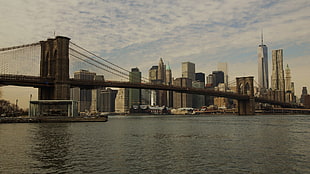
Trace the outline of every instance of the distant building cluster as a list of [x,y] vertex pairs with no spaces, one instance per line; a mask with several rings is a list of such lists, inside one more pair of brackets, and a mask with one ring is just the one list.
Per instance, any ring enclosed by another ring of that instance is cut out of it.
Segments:
[[[267,46],[263,42],[263,38],[262,36],[261,43],[258,48],[258,84],[257,95],[259,96],[268,98],[279,101],[291,103],[299,103],[295,94],[295,90],[294,83],[291,76],[291,71],[288,64],[284,70],[283,57],[283,49],[272,50],[272,63],[271,86],[269,87],[268,61],[268,50]],[[300,103],[305,105],[304,101],[301,98]]]
[[[79,114],[80,113],[86,112],[84,113],[92,112],[114,112],[115,110],[115,100],[117,92],[117,90],[113,90],[109,88],[86,89],[78,88],[72,88],[70,94],[70,98],[78,102],[78,106],[77,106]],[[81,71],[74,72],[74,78],[76,79],[91,80],[104,80],[104,76],[102,75],[97,75],[93,72],[89,72],[88,70],[79,70]]]
[[[108,88],[88,89],[73,88],[71,91],[71,99],[78,101],[78,112],[117,112],[121,113],[136,112],[142,112],[148,108],[158,109],[169,108],[223,108],[227,109],[236,107],[236,103],[233,100],[221,97],[215,97],[182,93],[159,90],[135,89],[120,89],[116,90]],[[196,72],[195,64],[191,62],[181,62],[182,76],[174,78],[169,64],[165,64],[163,58],[159,58],[159,64],[151,66],[148,72],[148,83],[156,85],[170,85],[191,88],[207,88],[227,92],[237,90],[235,84],[229,84],[228,68],[227,63],[223,62],[219,63],[217,69],[211,72],[207,75],[202,72]],[[254,94],[257,96],[285,102],[298,103],[295,95],[294,82],[292,82],[291,71],[288,64],[284,70],[283,59],[283,49],[272,50],[272,58],[271,85],[269,85],[268,58],[268,48],[263,42],[263,35],[257,51],[258,57],[258,76],[257,87]],[[74,73],[74,78],[86,80],[104,80],[104,76],[85,70],[81,70]],[[131,69],[129,76],[129,82],[136,83],[142,83],[142,72],[136,67]],[[307,88],[305,86],[301,96],[300,103],[310,108],[310,97],[307,92]],[[264,105],[258,104],[257,108],[265,107]]]
[[[142,112],[147,108],[164,110],[162,108],[200,108],[208,106],[225,108],[229,108],[233,107],[233,101],[222,97],[212,97],[201,95],[190,94],[159,90],[135,89],[123,89],[113,90],[109,88],[88,89],[72,88],[70,94],[71,99],[78,102],[78,113],[101,112],[117,112],[121,113],[136,112]],[[160,58],[158,65],[153,65],[149,70],[148,82],[155,85],[172,85],[181,87],[196,88],[212,88],[218,90],[225,91],[230,90],[228,84],[227,63],[219,63],[217,70],[213,71],[207,76],[202,72],[195,72],[195,64],[191,62],[182,62],[182,77],[173,78],[171,69],[169,65],[165,64],[163,58]],[[96,73],[85,70],[81,70],[74,73],[74,79],[93,80],[104,80],[104,75],[96,75]],[[142,76],[140,70],[137,68],[132,68],[129,74],[129,82],[137,83],[141,83]]]

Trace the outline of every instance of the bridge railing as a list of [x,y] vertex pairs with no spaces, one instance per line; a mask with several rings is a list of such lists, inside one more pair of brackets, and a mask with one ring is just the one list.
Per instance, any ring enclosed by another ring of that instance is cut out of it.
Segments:
[[0,84],[5,85],[12,85],[21,86],[40,87],[49,87],[53,85],[54,81],[54,79],[50,78],[44,78],[37,76],[20,75],[12,74],[0,74]]
[[212,89],[196,88],[182,87],[170,85],[156,85],[149,83],[137,83],[127,82],[113,81],[91,80],[70,79],[70,83],[72,87],[88,88],[91,89],[101,87],[108,87],[129,88],[147,89],[156,90],[160,90],[173,91],[183,93],[196,94],[214,96],[219,97],[223,97],[241,100],[248,100],[250,96],[246,95],[243,95],[231,92],[225,92],[219,91]]
[[255,101],[261,103],[268,103],[268,104],[280,106],[286,108],[302,108],[304,107],[296,103],[292,103],[280,101],[270,99],[266,97],[255,97]]

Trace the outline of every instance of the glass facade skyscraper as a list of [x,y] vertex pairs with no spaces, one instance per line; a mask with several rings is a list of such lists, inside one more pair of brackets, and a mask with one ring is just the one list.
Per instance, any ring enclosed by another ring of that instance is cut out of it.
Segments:
[[[133,105],[140,105],[141,103],[141,90],[139,89],[134,89],[130,88],[129,91],[129,108],[133,107]],[[141,83],[141,73],[138,68],[132,68],[130,73],[129,74],[129,82],[136,83]]]
[[261,45],[259,45],[258,50],[258,81],[261,90],[264,89],[268,89],[269,87],[268,69],[268,50],[267,46],[263,44],[263,36],[261,36]]

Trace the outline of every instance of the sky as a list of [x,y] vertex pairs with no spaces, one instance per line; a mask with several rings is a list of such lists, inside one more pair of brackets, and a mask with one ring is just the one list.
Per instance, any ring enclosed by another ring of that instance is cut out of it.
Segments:
[[[283,61],[284,65],[288,64],[291,68],[292,80],[295,84],[296,95],[300,96],[302,86],[310,87],[310,81],[308,75],[310,71],[310,29],[310,0],[190,0],[87,0],[55,0],[51,1],[41,0],[0,0],[0,48],[32,43],[54,37],[54,34],[69,37],[71,41],[122,67],[129,70],[134,67],[138,67],[144,77],[148,77],[148,71],[152,65],[157,65],[161,56],[165,63],[170,65],[174,78],[181,77],[181,63],[187,61],[196,63],[196,72],[203,72],[208,74],[217,69],[217,62],[227,62],[228,68],[229,82],[239,76],[254,76],[257,80],[257,48],[260,43],[261,30],[264,34],[264,44],[268,46],[269,69],[269,79],[271,75],[271,50],[278,49],[283,49]],[[18,99],[21,107],[27,107],[30,94],[36,97],[36,92],[31,88],[1,87],[3,98],[14,102]]]

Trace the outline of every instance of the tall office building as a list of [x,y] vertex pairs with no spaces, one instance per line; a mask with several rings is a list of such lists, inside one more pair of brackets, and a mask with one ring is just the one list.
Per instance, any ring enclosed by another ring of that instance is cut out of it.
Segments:
[[[176,79],[174,83],[178,83],[182,85],[186,84],[190,79],[191,83],[193,83],[196,79],[195,68],[195,64],[190,62],[182,62],[182,78],[178,79]],[[174,96],[174,103],[181,103],[179,104],[174,104],[174,108],[175,106],[188,107],[193,107],[192,103],[193,103],[193,100],[195,100],[194,96],[191,94],[184,95],[184,94],[179,95],[178,93],[174,93],[177,97]],[[190,98],[192,101],[188,101]],[[178,96],[180,96],[179,100],[178,97]],[[191,85],[192,87],[192,84]],[[177,100],[179,101],[176,101]]]
[[229,87],[228,86],[228,70],[227,63],[225,62],[222,62],[218,63],[218,71],[222,71],[224,74],[224,80],[225,88]]
[[305,102],[305,98],[308,94],[307,89],[307,87],[303,87],[302,90],[301,98],[300,99],[300,103],[304,104]]
[[[92,97],[92,91],[91,89],[87,89],[73,88],[71,91],[71,99],[74,100],[78,101],[78,112],[86,112],[91,111]],[[74,72],[74,79],[88,80],[92,80],[95,78],[96,74],[97,73],[90,72],[87,70],[82,70]]]
[[190,62],[182,62],[182,78],[187,78],[193,80],[191,81],[195,81],[195,64]]
[[[164,63],[162,58],[161,57],[158,65],[158,79],[161,85],[162,84],[166,84],[166,65]],[[158,105],[161,106],[166,106],[167,104],[167,91],[159,90],[158,93]]]
[[[101,92],[102,90],[106,90],[105,89],[104,87],[100,87],[102,88],[92,89],[92,98],[91,107],[90,111],[93,112],[104,112],[104,104],[108,104],[106,103],[104,103],[103,100]],[[102,75],[95,75],[94,78],[94,80],[99,80],[104,81],[104,76]]]
[[101,90],[100,93],[100,103],[102,103],[102,104],[99,111],[102,112],[115,112],[115,99],[118,91],[117,90],[113,90],[110,88],[106,88],[108,89]]
[[[150,70],[149,71],[149,81],[150,83],[156,85],[154,84],[159,84],[158,79],[158,66],[152,66]],[[157,95],[158,91],[154,90],[150,90],[150,102],[149,104],[153,106],[156,105],[158,105]]]
[[[174,92],[173,97],[173,107],[176,108],[188,107],[192,107],[192,95],[190,94],[184,93]],[[176,78],[173,82],[174,87],[175,86],[184,87],[192,87],[192,80],[188,78]]]
[[285,88],[286,90],[284,91],[291,91],[291,74],[290,69],[287,63],[287,66],[285,70],[285,76],[286,74],[285,79]]
[[295,103],[296,103],[296,99],[295,90],[295,86],[294,82],[291,82],[291,88],[293,96],[292,95],[293,99],[292,102]]
[[[167,69],[165,64],[164,63],[162,58],[160,58],[158,66],[152,66],[152,67],[149,71],[149,82],[155,85],[171,84],[171,80],[173,78],[169,76],[172,76],[170,66],[168,70]],[[150,95],[150,104],[153,105],[163,106],[163,105],[167,106],[168,105],[167,100],[167,91],[159,90],[151,90]]]
[[205,83],[205,73],[199,72],[200,73],[195,73],[195,81],[197,81]]
[[209,74],[206,78],[206,85],[209,87],[213,87],[213,74]]
[[158,78],[158,66],[152,66],[150,70],[149,71],[149,81],[152,82],[153,80],[157,80]]
[[[172,85],[173,80],[172,76],[172,72],[170,67],[169,64],[166,67],[166,85],[170,85],[168,86]],[[167,99],[166,106],[169,107],[173,107],[173,92],[171,91],[166,91],[167,95]]]
[[[209,74],[206,78],[206,83],[205,87],[209,89],[212,88],[214,88],[214,83],[213,85],[214,81],[213,81],[214,79],[213,74]],[[214,100],[213,98],[215,97],[211,96],[205,96],[205,105],[207,106],[212,105],[214,104]]]
[[219,83],[224,83],[224,72],[222,71],[214,71],[212,72],[213,78],[213,87],[217,87]]
[[291,72],[289,67],[287,63],[287,66],[285,70],[285,96],[286,102],[294,102],[294,90],[293,88],[294,84],[295,83],[291,82]]
[[[133,105],[140,105],[141,103],[141,89],[136,89],[130,88],[129,91],[129,108],[132,108]],[[141,83],[141,73],[138,68],[132,68],[130,73],[129,74],[129,82],[137,83]]]
[[281,49],[277,50],[272,50],[272,74],[271,78],[272,86],[272,90],[273,90],[277,91],[278,95],[277,96],[277,100],[281,101],[285,101],[285,82],[284,78],[283,61],[283,50]]
[[172,85],[172,73],[171,69],[169,65],[167,65],[166,68],[166,79],[165,77],[166,83],[164,84],[168,85]]
[[[201,72],[197,73],[195,73],[195,81],[192,81],[192,87],[195,88],[203,88],[201,89],[205,88],[205,74]],[[192,94],[192,98],[193,98],[192,104],[193,108],[200,108],[205,105],[205,95]]]
[[115,112],[120,113],[127,113],[129,112],[128,99],[129,94],[127,93],[129,93],[129,89],[125,88],[120,88],[117,92],[116,98],[115,101]]
[[[202,108],[200,107],[205,106],[205,95],[192,94],[192,107],[195,108]],[[205,83],[201,81],[194,81],[192,82],[192,86],[193,88],[197,88],[204,89],[205,87]]]
[[166,73],[166,65],[164,63],[162,58],[161,57],[159,62],[158,69],[158,80],[161,80],[163,85],[165,83]]
[[258,54],[258,83],[260,86],[260,91],[262,92],[269,88],[268,65],[268,50],[267,46],[263,44],[263,33],[261,36],[261,43],[258,48],[257,52]]

